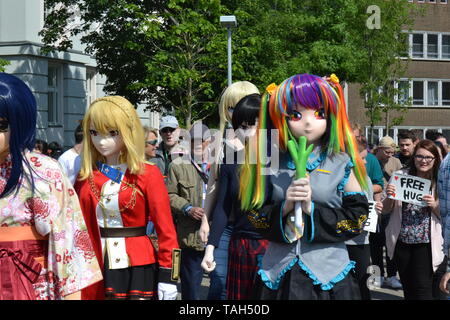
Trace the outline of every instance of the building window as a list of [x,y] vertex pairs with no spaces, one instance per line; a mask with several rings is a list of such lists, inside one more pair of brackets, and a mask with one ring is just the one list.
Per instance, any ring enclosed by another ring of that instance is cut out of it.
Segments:
[[423,81],[413,81],[413,105],[424,105],[424,95],[423,93],[424,89],[424,85]]
[[436,81],[428,81],[427,96],[427,105],[430,106],[436,106],[439,104],[438,101],[438,82]]
[[87,108],[89,108],[89,107],[93,101],[97,98],[96,91],[96,74],[95,70],[91,69],[87,69],[86,72],[86,88],[87,104]]
[[448,82],[443,81],[442,84],[442,105],[445,106],[450,106],[450,81]]
[[423,50],[424,48],[423,44],[424,36],[423,34],[413,34],[413,41],[412,56],[416,58],[423,58],[424,54]]
[[409,82],[407,81],[399,81],[398,84],[398,88],[399,92],[398,101],[399,103],[404,105],[407,103],[410,96],[409,93]]
[[410,103],[408,98],[412,97],[412,105],[415,107],[425,106],[426,107],[450,107],[450,79],[414,79],[410,80],[402,79],[397,82],[397,87],[399,91],[397,98],[399,103],[404,104]]
[[442,53],[442,58],[445,59],[450,59],[450,35],[442,35],[442,43],[441,47]]
[[48,89],[47,93],[48,97],[48,122],[49,126],[58,126],[62,125],[63,112],[62,99],[62,84],[61,67],[56,65],[49,65],[48,70]]
[[417,32],[411,34],[408,40],[409,44],[409,50],[411,58],[441,59],[450,59],[450,33],[437,33]]
[[447,0],[440,0],[440,3],[445,4],[447,3]]
[[[404,131],[409,130],[413,131],[417,138],[424,139],[428,130],[435,130],[441,133],[446,137],[447,141],[450,141],[450,127],[437,127],[429,126],[431,127],[408,126],[395,126],[390,128],[388,132],[386,132],[386,128],[382,126],[373,126],[374,139],[373,140],[375,145],[377,145],[381,137],[388,135],[393,138],[396,143],[398,143],[398,134]],[[367,125],[365,128],[365,136],[368,137],[368,141],[370,141],[371,132],[371,128]]]
[[438,35],[436,34],[428,34],[427,37],[427,57],[430,58],[438,58]]

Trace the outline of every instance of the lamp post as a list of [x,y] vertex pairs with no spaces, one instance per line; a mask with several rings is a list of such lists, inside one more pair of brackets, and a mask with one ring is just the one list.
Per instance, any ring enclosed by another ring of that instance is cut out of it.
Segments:
[[227,72],[228,78],[228,85],[229,87],[232,83],[232,66],[231,45],[231,37],[232,33],[231,28],[236,27],[237,25],[236,17],[233,15],[229,16],[220,16],[220,22],[221,26],[227,28],[228,34],[228,39],[227,37],[228,43],[227,47],[228,59],[228,74]]

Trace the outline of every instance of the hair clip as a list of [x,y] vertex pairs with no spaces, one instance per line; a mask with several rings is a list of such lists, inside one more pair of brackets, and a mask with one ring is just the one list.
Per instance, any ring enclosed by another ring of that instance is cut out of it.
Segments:
[[339,83],[339,79],[334,73],[330,75],[331,76],[327,78],[327,80],[333,82],[331,83],[337,84]]
[[274,83],[272,83],[266,87],[266,92],[270,94],[271,95],[273,95],[278,86]]

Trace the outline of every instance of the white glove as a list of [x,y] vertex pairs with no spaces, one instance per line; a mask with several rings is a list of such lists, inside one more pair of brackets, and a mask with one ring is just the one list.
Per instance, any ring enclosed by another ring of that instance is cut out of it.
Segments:
[[159,283],[158,284],[158,299],[161,300],[176,300],[178,292],[177,290],[177,286],[174,284],[161,282]]
[[207,245],[205,250],[204,257],[202,261],[201,266],[207,273],[211,272],[215,269],[216,265],[215,261],[214,260],[214,249],[215,249],[213,245]]

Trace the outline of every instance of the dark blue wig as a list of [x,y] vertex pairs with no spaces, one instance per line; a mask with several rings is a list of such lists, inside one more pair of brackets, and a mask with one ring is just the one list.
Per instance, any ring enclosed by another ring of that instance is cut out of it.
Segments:
[[[28,167],[30,173],[32,171],[31,167],[24,154],[27,148],[31,152],[35,146],[36,124],[36,120],[37,114],[35,98],[28,86],[20,79],[12,75],[4,73],[0,73],[0,118],[6,119],[9,123],[9,130],[10,134],[9,147],[12,163],[11,175],[8,180],[4,190],[0,196],[0,198],[14,191],[18,191],[20,179],[24,176],[24,166]],[[30,181],[32,188],[34,192],[34,180],[31,175],[25,174],[26,178]]]

